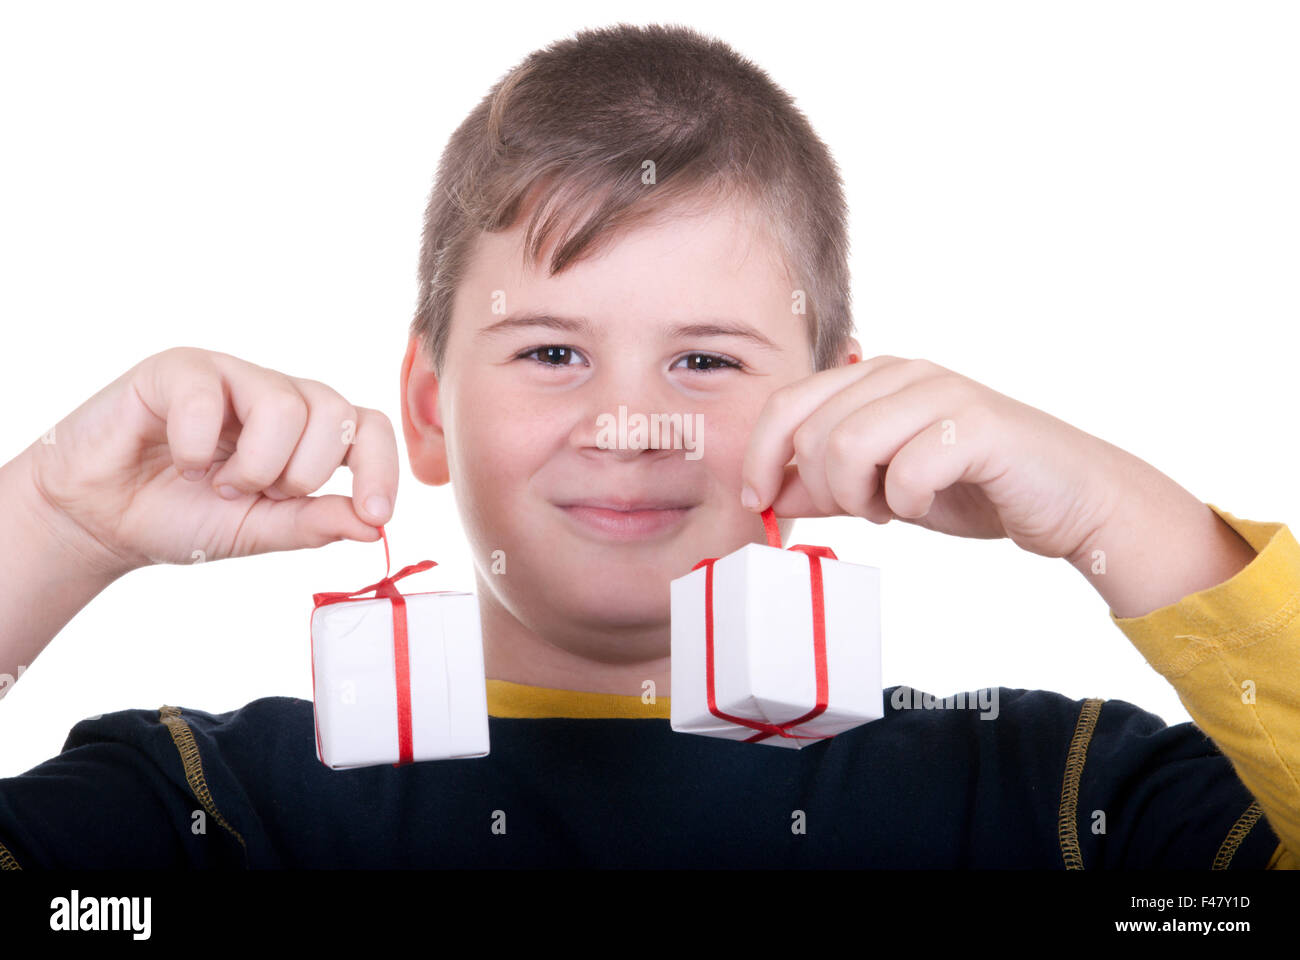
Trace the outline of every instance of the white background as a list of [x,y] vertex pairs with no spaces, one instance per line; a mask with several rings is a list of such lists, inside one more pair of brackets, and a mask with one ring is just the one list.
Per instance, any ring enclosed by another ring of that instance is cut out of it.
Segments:
[[[1298,513],[1294,354],[1299,310],[1300,9],[1291,3],[1097,2],[818,4],[603,3],[593,4],[325,4],[10,4],[0,9],[0,459],[10,459],[86,398],[149,354],[179,343],[221,350],[288,373],[321,380],[399,423],[398,374],[413,305],[421,214],[444,141],[489,85],[531,51],[583,27],[623,22],[684,22],[726,40],[791,92],[839,161],[851,201],[856,332],[869,355],[925,356],[1136,453],[1198,496],[1249,519],[1294,522]],[[138,571],[114,584],[68,624],[0,704],[0,776],[14,775],[57,753],[74,721],[97,712],[171,704],[222,712],[270,694],[310,697],[308,619],[313,591],[354,589],[382,575],[383,546],[340,542],[318,550]],[[1131,700],[1176,723],[1188,719],[1176,695],[1110,622],[1104,602],[1074,569],[1000,542],[956,540],[903,524],[840,519],[801,522],[795,541],[831,543],[842,558],[883,568],[884,684],[906,683],[942,695],[992,684]],[[391,538],[395,566],[431,557],[441,565],[411,589],[471,588],[471,566],[450,489],[418,485],[405,462]],[[345,470],[320,492],[350,493]]]

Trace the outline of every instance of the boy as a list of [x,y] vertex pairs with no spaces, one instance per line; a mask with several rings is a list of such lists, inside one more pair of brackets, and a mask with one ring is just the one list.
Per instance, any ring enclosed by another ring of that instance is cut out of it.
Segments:
[[[450,139],[427,212],[416,314],[402,371],[402,426],[413,471],[426,484],[452,482],[478,569],[492,743],[488,758],[331,772],[313,756],[311,703],[273,696],[220,716],[177,706],[120,712],[76,725],[61,755],[0,784],[0,865],[13,866],[459,867],[464,866],[1293,867],[1300,844],[1297,762],[1300,548],[1285,525],[1244,522],[1202,503],[1143,461],[928,361],[864,356],[850,329],[844,204],[833,160],[787,96],[726,46],[681,28],[622,26],[584,33],[535,54],[499,82]],[[898,518],[957,536],[1008,537],[1029,551],[1069,561],[1109,602],[1115,622],[1176,687],[1197,723],[1170,727],[1131,705],[1002,688],[992,723],[967,710],[897,710],[887,689],[885,718],[795,752],[670,731],[668,580],[760,537],[759,510],[787,517],[854,514],[882,524]],[[371,542],[391,515],[398,477],[395,435],[383,414],[353,405],[326,386],[211,352],[180,347],[146,359],[57,425],[57,444],[34,444],[3,468],[3,669],[29,662],[71,616],[111,580],[138,566],[322,545],[344,537]],[[703,416],[707,441],[698,460],[672,448],[607,449],[598,420],[619,409]],[[354,471],[353,497],[308,497],[343,463]],[[489,571],[496,550],[508,558],[505,576]],[[339,443],[343,422],[356,424],[354,443]],[[214,826],[193,832],[196,810]],[[1260,687],[1248,704],[1240,681]]]

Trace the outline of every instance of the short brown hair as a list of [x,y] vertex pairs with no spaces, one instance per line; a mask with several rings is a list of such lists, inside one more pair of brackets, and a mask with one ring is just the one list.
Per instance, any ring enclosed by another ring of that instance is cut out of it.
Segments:
[[[549,269],[553,276],[629,228],[691,200],[720,201],[735,196],[754,204],[771,229],[794,288],[803,289],[815,370],[831,367],[852,329],[845,199],[837,165],[793,100],[765,72],[724,43],[683,25],[619,25],[583,31],[531,54],[499,80],[453,133],[442,155],[425,215],[419,266],[419,303],[410,330],[429,352],[435,373],[441,377],[455,293],[469,265],[480,232],[508,230],[531,208],[524,246],[535,264],[552,236],[557,238]],[[654,186],[643,183],[643,163],[654,161]]]

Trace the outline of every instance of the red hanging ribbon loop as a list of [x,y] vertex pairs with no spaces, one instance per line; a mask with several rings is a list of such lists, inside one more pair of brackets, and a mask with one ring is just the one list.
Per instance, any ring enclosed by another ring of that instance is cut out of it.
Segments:
[[357,597],[362,594],[374,591],[377,598],[392,598],[400,595],[395,586],[395,582],[412,574],[437,566],[436,561],[426,560],[405,567],[391,576],[387,576],[376,583],[350,592],[325,592],[313,594],[314,607],[317,607]]
[[[757,742],[774,735],[797,739],[829,739],[832,735],[801,735],[790,732],[790,728],[805,723],[824,712],[828,704],[828,667],[825,640],[824,596],[820,559],[838,559],[830,547],[804,544],[790,545],[789,550],[805,553],[808,557],[810,569],[810,587],[813,623],[814,660],[816,679],[816,702],[813,708],[800,717],[778,724],[772,724],[728,714],[718,709],[715,692],[713,610],[713,566],[718,558],[707,558],[696,563],[691,570],[706,567],[705,601],[706,629],[706,688],[710,713],[723,720],[759,731],[743,742]],[[781,549],[780,535],[773,509],[769,507],[762,511],[761,517],[769,546]]]
[[[435,561],[426,560],[405,567],[390,576],[389,548],[384,527],[379,526],[384,545],[386,562],[386,576],[374,584],[349,592],[325,592],[313,594],[314,608],[345,601],[373,591],[376,599],[390,599],[392,608],[399,751],[399,760],[392,766],[399,766],[413,762],[413,733],[411,703],[409,647],[405,599],[395,586],[396,581],[438,565]],[[313,666],[313,697],[314,693],[314,670]]]

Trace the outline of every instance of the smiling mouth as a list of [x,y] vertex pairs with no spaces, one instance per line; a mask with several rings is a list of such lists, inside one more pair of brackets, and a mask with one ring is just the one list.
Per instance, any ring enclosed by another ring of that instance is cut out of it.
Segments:
[[576,524],[581,532],[606,540],[625,541],[647,539],[661,535],[679,526],[693,506],[685,504],[655,503],[606,499],[591,499],[569,503],[556,503],[557,507]]

